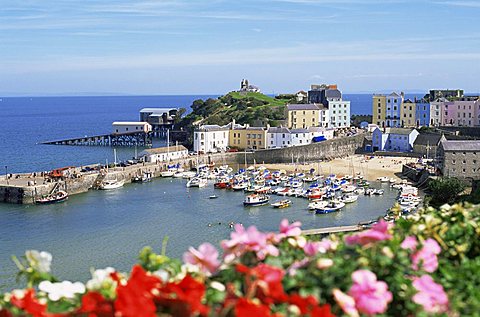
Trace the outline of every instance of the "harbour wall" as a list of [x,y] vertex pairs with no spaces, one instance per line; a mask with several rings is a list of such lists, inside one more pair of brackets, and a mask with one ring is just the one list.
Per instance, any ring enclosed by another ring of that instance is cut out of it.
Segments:
[[[160,173],[168,168],[172,164],[178,164],[186,170],[194,169],[199,164],[208,164],[215,163],[216,166],[225,164],[229,164],[236,168],[235,164],[242,166],[246,163],[250,165],[255,163],[287,163],[292,161],[297,162],[309,162],[321,160],[327,160],[354,154],[363,144],[364,135],[334,139],[308,145],[277,149],[261,150],[250,152],[219,153],[196,156],[191,156],[170,162],[142,163],[124,167],[109,168],[106,179],[124,180],[128,184],[135,175],[141,175],[145,172],[149,172],[155,177],[160,177]],[[59,189],[67,191],[71,195],[87,192],[102,177],[99,171],[86,172],[82,173],[78,167],[72,177],[61,179],[57,181],[47,181],[43,177],[32,178],[31,174],[19,174],[7,185],[4,180],[0,184],[0,202],[19,204],[32,204],[37,199],[49,194],[57,185]]]
[[363,134],[353,136],[328,140],[307,145],[283,148],[263,150],[258,150],[250,155],[250,163],[253,163],[253,158],[258,163],[284,163],[295,162],[312,162],[320,160],[329,160],[348,156],[357,153],[362,147],[365,135]]

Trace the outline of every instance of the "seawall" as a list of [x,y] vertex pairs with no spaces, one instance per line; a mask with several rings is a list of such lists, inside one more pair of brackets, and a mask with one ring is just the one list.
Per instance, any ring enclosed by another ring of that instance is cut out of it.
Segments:
[[[322,160],[327,160],[352,155],[362,146],[364,135],[334,139],[308,145],[277,149],[259,150],[251,152],[221,153],[187,157],[170,162],[142,163],[125,167],[110,168],[106,179],[124,180],[128,184],[135,175],[141,175],[145,172],[149,172],[155,177],[160,177],[160,172],[166,170],[170,164],[179,164],[186,170],[190,170],[198,164],[209,164],[214,163],[218,166],[223,164],[238,165],[258,163],[277,163],[302,162],[312,162]],[[95,183],[100,177],[100,171],[82,172],[77,167],[70,177],[65,177],[56,181],[52,181],[41,176],[38,172],[34,178],[31,174],[17,174],[6,183],[6,179],[0,179],[0,202],[19,204],[32,204],[37,199],[49,194],[56,186],[72,195],[86,192],[93,187]]]

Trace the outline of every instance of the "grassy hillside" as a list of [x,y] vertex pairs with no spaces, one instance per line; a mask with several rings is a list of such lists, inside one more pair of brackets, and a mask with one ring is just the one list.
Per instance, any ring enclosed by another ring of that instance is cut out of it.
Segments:
[[225,125],[229,123],[234,119],[236,123],[253,125],[259,121],[272,126],[278,126],[285,118],[285,105],[292,100],[286,99],[278,99],[259,93],[250,92],[246,93],[231,92],[216,99],[210,98],[206,100],[195,100],[191,106],[192,112],[180,119],[177,124],[177,128],[192,132],[195,125],[210,124]]

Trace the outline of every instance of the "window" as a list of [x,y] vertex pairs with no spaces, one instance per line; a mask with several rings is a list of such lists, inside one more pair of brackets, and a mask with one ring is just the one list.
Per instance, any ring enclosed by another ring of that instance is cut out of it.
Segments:
[[456,160],[452,160],[452,164],[456,164]]
[[247,140],[247,145],[250,145],[250,140]]

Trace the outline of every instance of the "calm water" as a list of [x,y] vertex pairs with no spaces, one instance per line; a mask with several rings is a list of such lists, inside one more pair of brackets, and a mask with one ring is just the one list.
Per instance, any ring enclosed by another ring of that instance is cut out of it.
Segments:
[[[354,224],[375,218],[392,205],[395,193],[387,190],[384,197],[360,197],[358,202],[337,213],[317,216],[307,213],[307,201],[295,198],[293,207],[279,211],[268,206],[252,208],[242,207],[243,193],[217,191],[218,199],[212,200],[207,198],[213,191],[213,185],[202,189],[187,189],[183,180],[158,179],[148,184],[130,184],[116,191],[93,191],[72,197],[65,203],[48,206],[23,206],[0,204],[0,291],[13,287],[15,268],[9,257],[13,254],[20,255],[27,249],[47,250],[54,254],[54,270],[60,277],[85,281],[89,276],[90,267],[101,268],[111,264],[122,270],[129,270],[142,246],[150,245],[159,250],[164,236],[169,235],[168,254],[179,258],[190,245],[196,246],[205,240],[217,245],[219,241],[228,237],[231,230],[226,224],[231,221],[241,222],[245,225],[256,224],[261,230],[276,230],[280,219],[301,220],[305,229],[319,227]],[[8,172],[25,172],[51,169],[55,167],[93,163],[113,160],[113,150],[108,147],[79,147],[38,145],[40,141],[110,132],[112,120],[138,120],[138,111],[144,107],[189,107],[193,100],[209,96],[153,96],[148,97],[90,97],[0,98],[0,174],[4,174],[3,166],[8,166]],[[371,95],[362,95],[356,105],[352,96],[344,96],[352,101],[352,113],[370,113]],[[119,159],[131,158],[134,149],[118,149]],[[208,228],[207,223],[217,224]]]

